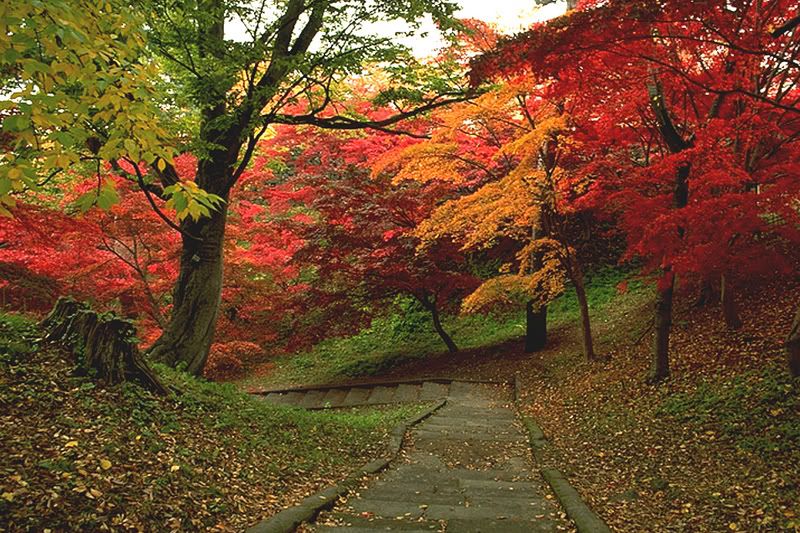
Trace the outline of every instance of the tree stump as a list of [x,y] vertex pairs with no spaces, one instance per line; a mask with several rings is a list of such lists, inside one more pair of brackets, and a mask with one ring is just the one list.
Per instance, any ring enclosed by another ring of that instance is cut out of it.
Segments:
[[109,313],[100,314],[92,310],[88,304],[69,298],[61,297],[48,316],[42,321],[41,326],[46,333],[45,337],[46,341],[60,344],[70,349],[77,358],[76,375],[95,375],[99,380],[113,386],[126,381],[134,381],[156,394],[166,394],[166,390],[142,356],[135,343],[135,327],[130,321]]

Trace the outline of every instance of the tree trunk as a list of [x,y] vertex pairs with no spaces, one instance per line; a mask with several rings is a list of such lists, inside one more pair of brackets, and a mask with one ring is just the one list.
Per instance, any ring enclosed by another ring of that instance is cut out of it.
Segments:
[[717,295],[711,283],[705,280],[700,288],[698,294],[697,298],[694,305],[697,307],[703,307],[710,304],[715,303],[717,299]]
[[659,283],[655,308],[655,338],[652,359],[652,364],[648,382],[654,384],[662,381],[668,378],[670,374],[669,363],[669,339],[672,321],[672,315],[674,284],[674,274],[669,270],[664,273]]
[[535,310],[533,301],[528,301],[526,308],[526,322],[525,353],[532,353],[544,348],[547,342],[547,306],[542,306],[537,310]]
[[588,303],[582,272],[577,271],[572,280],[574,284],[581,315],[582,333],[584,355],[588,361],[592,361],[596,359],[594,351]]
[[[654,384],[669,377],[669,336],[671,328],[675,278],[670,265],[664,267],[664,278],[660,281],[657,295],[655,323],[656,334],[652,357],[652,367],[648,381]],[[656,119],[660,135],[672,154],[678,154],[692,146],[691,136],[687,141],[677,129],[667,106],[662,87],[654,71],[651,78],[647,83],[648,96],[650,97],[650,107]],[[691,163],[685,163],[677,169],[673,190],[673,205],[675,209],[681,209],[687,206],[689,197],[689,179],[691,171]],[[685,228],[679,227],[677,231],[680,238],[684,238]]]
[[450,353],[455,353],[459,351],[457,346],[449,335],[444,329],[441,323],[437,306],[434,304],[431,309],[432,319],[434,328],[447,347]]
[[427,295],[423,295],[422,297],[416,296],[421,303],[431,314],[433,325],[435,330],[447,347],[450,353],[455,353],[459,351],[457,346],[449,335],[442,326],[437,303],[435,298],[431,298]]
[[800,307],[799,305],[794,320],[786,342],[786,351],[788,360],[789,368],[793,376],[800,377]]
[[730,330],[737,330],[742,327],[743,323],[739,315],[738,309],[736,304],[732,285],[723,273],[721,277],[720,292],[720,296],[721,304],[726,325]]
[[199,376],[204,368],[213,339],[221,296],[223,269],[223,245],[226,220],[226,207],[214,212],[211,217],[203,218],[196,222],[190,222],[183,225],[188,236],[184,234],[179,275],[173,295],[173,307],[169,324],[149,351],[150,357],[171,366],[182,366],[188,372]]
[[68,298],[60,298],[49,315],[40,325],[46,331],[45,340],[65,345],[77,356],[76,375],[88,375],[92,373],[100,380],[110,385],[114,385],[127,381],[137,381],[145,388],[157,394],[165,394],[167,391],[149,367],[138,350],[135,339],[135,328],[131,322],[111,314],[99,314],[91,310],[87,304]]

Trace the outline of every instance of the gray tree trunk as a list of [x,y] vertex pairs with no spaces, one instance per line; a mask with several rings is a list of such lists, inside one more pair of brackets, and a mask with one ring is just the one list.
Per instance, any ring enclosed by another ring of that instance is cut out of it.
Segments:
[[223,273],[223,245],[226,220],[226,209],[222,208],[210,217],[184,225],[186,232],[199,238],[184,236],[179,275],[173,294],[173,306],[171,320],[149,352],[150,357],[171,366],[181,366],[194,375],[200,374],[204,368],[213,339],[221,296]]

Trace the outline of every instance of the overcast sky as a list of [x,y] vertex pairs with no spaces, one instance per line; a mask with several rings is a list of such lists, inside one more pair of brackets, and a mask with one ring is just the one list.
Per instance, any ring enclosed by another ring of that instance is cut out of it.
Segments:
[[[458,0],[461,7],[456,16],[460,18],[468,18],[479,19],[497,25],[501,32],[505,34],[514,34],[526,29],[534,22],[548,19],[563,14],[566,8],[566,2],[562,0],[556,1],[545,6],[538,6],[534,0]],[[436,36],[436,29],[432,24],[428,24],[422,29],[430,34],[426,38],[419,37],[404,42],[411,47],[417,56],[428,56],[437,49],[443,43]],[[399,27],[387,24],[387,33],[394,33]]]
[[[456,0],[461,7],[456,16],[460,18],[473,18],[496,24],[503,34],[513,34],[528,28],[534,22],[544,20],[560,15],[566,10],[566,0],[557,0],[543,7],[538,5],[535,0]],[[423,24],[420,32],[428,35],[404,39],[403,43],[411,48],[418,57],[431,56],[443,43],[437,34],[437,30],[432,23]],[[226,25],[226,36],[234,40],[246,41],[251,39],[240,22],[230,21]],[[392,35],[407,29],[404,25],[397,23],[385,23],[371,29],[379,34]]]

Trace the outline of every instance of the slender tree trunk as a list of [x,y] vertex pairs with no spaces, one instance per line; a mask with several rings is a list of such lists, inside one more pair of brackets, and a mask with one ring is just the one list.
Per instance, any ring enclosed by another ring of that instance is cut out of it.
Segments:
[[422,304],[431,314],[433,325],[435,330],[447,347],[450,353],[455,353],[459,351],[457,346],[444,328],[441,322],[438,306],[435,298],[432,298],[427,295],[421,297],[417,296],[417,298]]
[[800,307],[799,305],[794,320],[786,342],[786,351],[788,360],[789,368],[793,376],[800,377]]
[[431,311],[434,328],[447,347],[450,353],[454,353],[458,352],[458,348],[452,339],[442,326],[437,306],[433,304]]
[[528,301],[526,308],[526,322],[525,353],[532,353],[540,350],[544,348],[547,342],[547,306],[541,306],[538,310],[535,309],[533,301]]
[[[654,384],[669,377],[669,338],[671,327],[675,278],[671,265],[665,265],[663,277],[659,284],[656,302],[655,329],[656,333],[652,356],[652,366],[648,381]],[[662,87],[654,72],[651,79],[647,83],[647,88],[650,99],[650,105],[657,122],[660,135],[672,154],[678,154],[691,147],[693,142],[684,138],[675,126],[665,100]],[[687,206],[689,195],[689,178],[692,164],[687,163],[677,168],[673,191],[673,205],[675,209],[681,209]],[[685,235],[685,228],[679,227],[678,232],[680,239]]]
[[721,304],[726,325],[729,329],[734,330],[741,328],[743,324],[739,314],[730,280],[723,274],[721,277],[720,290],[720,296]]
[[654,343],[651,369],[647,382],[655,384],[668,378],[670,374],[669,361],[669,340],[672,321],[673,296],[674,292],[674,274],[669,270],[664,273],[658,289],[655,307],[655,339]]
[[222,208],[210,217],[184,224],[185,231],[198,239],[184,235],[179,275],[173,295],[173,307],[170,321],[160,337],[150,350],[150,357],[173,366],[185,366],[186,371],[197,375],[203,370],[213,338],[221,295],[223,267],[223,244],[226,219],[226,209]]
[[715,302],[717,299],[717,295],[711,283],[705,280],[700,288],[698,294],[697,298],[695,302],[695,306],[702,307]]
[[594,352],[588,301],[582,272],[577,270],[572,280],[574,284],[581,315],[582,335],[584,355],[588,361],[596,360],[596,356]]

